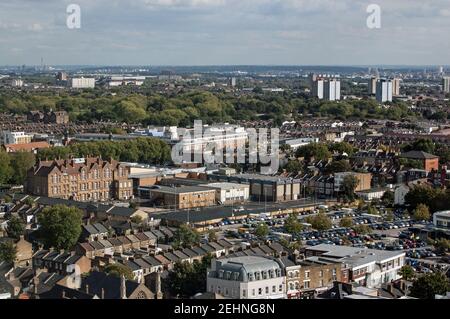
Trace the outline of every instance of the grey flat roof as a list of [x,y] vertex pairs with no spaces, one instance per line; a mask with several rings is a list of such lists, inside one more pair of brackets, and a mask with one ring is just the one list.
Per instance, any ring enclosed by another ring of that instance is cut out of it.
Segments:
[[155,192],[173,194],[193,193],[194,192],[208,192],[215,191],[214,189],[202,186],[186,186],[176,187],[160,186],[158,185],[157,187],[148,189],[152,192]]
[[321,244],[319,245],[306,247],[306,250],[312,251],[323,252],[320,257],[327,257],[335,259],[351,265],[354,267],[357,267],[369,263],[376,262],[378,263],[386,260],[400,257],[406,254],[402,252],[371,249],[346,246],[342,246],[325,244]]

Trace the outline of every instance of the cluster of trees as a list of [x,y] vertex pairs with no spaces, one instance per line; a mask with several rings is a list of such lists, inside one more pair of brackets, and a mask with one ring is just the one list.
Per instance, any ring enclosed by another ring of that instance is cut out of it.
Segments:
[[[322,160],[327,161],[335,152],[341,155],[345,154],[349,156],[353,155],[356,150],[352,145],[346,142],[341,142],[339,143],[332,143],[328,144],[322,143],[312,143],[301,147],[296,150],[295,155],[297,159],[289,160],[287,164],[282,168],[291,173],[300,173],[304,171],[308,163],[313,160]],[[344,158],[340,158],[333,161],[325,167],[324,174],[331,174],[339,172],[351,171],[351,166],[348,160]],[[285,146],[280,149],[289,154],[291,153],[290,147]],[[304,161],[299,161],[298,158],[304,158]]]
[[416,185],[411,189],[405,197],[405,203],[410,206],[411,210],[415,210],[420,204],[427,206],[431,212],[446,210],[450,210],[450,191],[441,189],[433,188],[427,185]]
[[179,262],[175,264],[173,270],[170,271],[167,279],[169,291],[172,296],[180,298],[189,298],[198,293],[202,293],[207,290],[206,284],[207,270],[211,265],[212,255],[208,255],[203,258],[201,262],[197,261],[197,260],[192,263],[182,262],[184,263]]
[[[433,142],[431,139],[424,138],[420,138],[409,144],[405,144],[402,148],[403,151],[406,152],[414,150],[417,151],[421,151],[439,156],[441,164],[447,164],[450,160],[450,147],[445,144]],[[414,161],[407,161],[407,164],[414,164],[418,167],[410,166],[413,168],[423,168],[423,163],[417,163]]]
[[8,153],[0,150],[0,185],[10,184],[19,185],[23,184],[26,177],[27,172],[35,163],[35,157],[33,153],[26,152]]
[[38,233],[38,237],[43,243],[46,248],[52,247],[56,249],[63,249],[67,250],[72,248],[77,242],[81,234],[82,228],[82,211],[75,207],[70,207],[63,205],[56,205],[44,209],[36,216],[40,227],[37,231]]
[[171,150],[167,143],[158,139],[148,138],[138,138],[138,139],[126,141],[99,141],[71,144],[65,147],[56,147],[38,150],[38,158],[42,160],[59,158],[63,159],[67,159],[71,157],[100,156],[105,159],[112,158],[121,161],[136,162],[156,164],[165,164],[171,160]]
[[415,116],[403,102],[394,103],[387,109],[380,106],[375,100],[351,100],[335,102],[322,101],[302,93],[293,93],[275,94],[256,89],[252,94],[237,96],[225,92],[214,93],[202,91],[194,91],[178,94],[132,93],[119,90],[115,95],[106,95],[100,90],[87,90],[80,92],[69,92],[63,93],[43,92],[39,94],[26,92],[5,92],[0,98],[0,112],[5,112],[22,114],[32,110],[47,111],[51,109],[68,111],[72,120],[80,120],[89,122],[95,120],[107,120],[132,123],[144,123],[160,125],[171,125],[190,126],[195,119],[200,119],[207,123],[220,122],[229,122],[235,120],[254,120],[262,117],[266,119],[273,119],[276,124],[281,124],[284,119],[293,117],[312,116],[319,117],[323,116],[340,119],[352,119],[383,118],[397,120]]
[[315,230],[322,231],[327,230],[332,228],[332,222],[330,218],[324,212],[320,211],[317,215],[307,217],[306,220],[307,223],[311,224],[312,228],[317,229]]
[[185,224],[182,224],[177,230],[174,234],[172,246],[177,248],[182,247],[186,247],[198,245],[200,242],[200,234],[194,229]]

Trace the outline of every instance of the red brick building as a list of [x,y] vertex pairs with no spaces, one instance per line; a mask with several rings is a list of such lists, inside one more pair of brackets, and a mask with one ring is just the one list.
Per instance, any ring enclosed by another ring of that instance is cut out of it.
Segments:
[[439,157],[425,152],[419,151],[411,151],[401,155],[400,157],[405,159],[412,160],[421,161],[423,164],[424,169],[428,172],[433,171],[437,171],[439,167]]

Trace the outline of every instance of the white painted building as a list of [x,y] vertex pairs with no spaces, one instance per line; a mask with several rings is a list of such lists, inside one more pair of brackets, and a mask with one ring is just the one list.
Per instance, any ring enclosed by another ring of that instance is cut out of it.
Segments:
[[292,139],[284,141],[284,145],[285,144],[290,146],[292,150],[295,150],[303,146],[309,145],[309,144],[313,143],[317,143],[319,142],[319,138],[300,138],[298,139]]
[[216,189],[216,199],[218,203],[224,204],[228,204],[236,202],[241,202],[249,200],[249,192],[250,186],[245,184],[232,183],[228,183],[224,182],[225,183],[213,183],[202,185],[207,187]]
[[273,259],[255,256],[245,256],[241,257],[213,260],[207,276],[207,291],[210,292],[220,294],[227,298],[238,299],[286,299],[286,293],[285,278],[281,265]]
[[1,144],[6,144],[4,145],[13,144],[25,144],[30,143],[32,139],[32,135],[27,134],[24,132],[20,132],[2,131],[1,134],[0,138]]
[[435,227],[444,229],[449,230],[450,228],[450,211],[441,211],[433,214],[433,223]]
[[386,189],[371,189],[367,190],[355,192],[355,194],[361,198],[366,201],[371,201],[374,199],[381,199],[385,193],[386,191]]
[[343,263],[350,269],[350,281],[370,288],[379,287],[383,284],[395,280],[402,279],[398,272],[405,263],[405,253],[402,251],[393,251],[379,250],[355,247],[343,246],[338,246],[326,244],[306,247],[306,252],[307,260],[339,261]]
[[405,204],[405,196],[409,193],[410,189],[407,185],[403,184],[402,184],[395,187],[394,192],[394,204],[397,205],[401,205],[401,206]]
[[95,82],[96,84],[95,78],[86,78],[82,77],[80,78],[74,78],[70,79],[69,84],[70,87],[76,89],[82,89],[91,88],[95,88]]

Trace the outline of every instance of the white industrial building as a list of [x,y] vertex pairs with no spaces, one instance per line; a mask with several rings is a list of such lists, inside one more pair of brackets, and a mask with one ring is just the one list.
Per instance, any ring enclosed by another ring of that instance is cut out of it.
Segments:
[[286,289],[285,285],[286,278],[283,272],[282,266],[276,261],[269,258],[254,256],[245,256],[241,257],[213,260],[207,275],[207,292],[220,294],[227,298],[238,299],[286,299]]
[[224,205],[239,202],[247,201],[249,198],[249,194],[250,186],[245,184],[231,183],[224,182],[222,183],[215,183],[205,184],[208,188],[212,188],[216,189],[216,201],[219,203]]
[[74,78],[70,79],[69,83],[69,87],[76,89],[82,89],[91,88],[95,88],[95,78],[86,78],[82,77],[80,78]]

